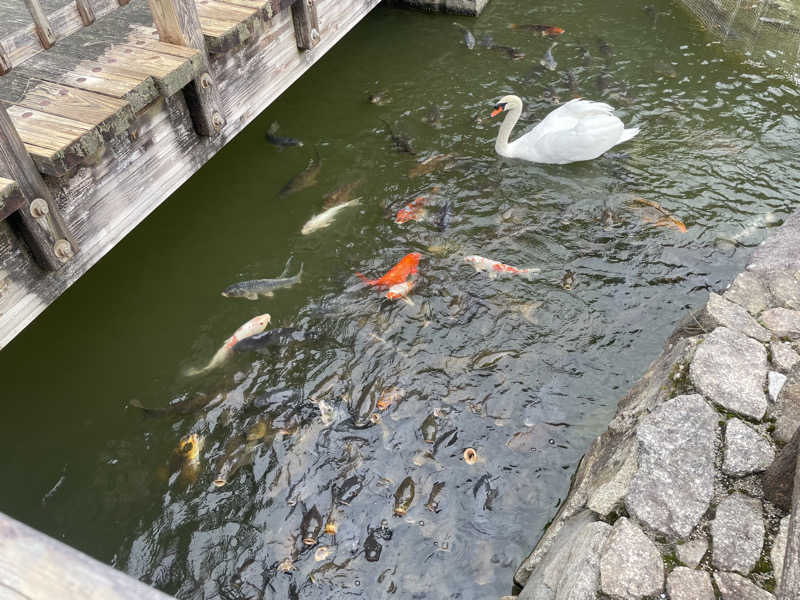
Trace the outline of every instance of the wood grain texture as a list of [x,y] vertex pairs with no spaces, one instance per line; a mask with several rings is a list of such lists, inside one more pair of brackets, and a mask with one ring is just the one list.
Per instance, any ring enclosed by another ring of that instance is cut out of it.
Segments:
[[[321,33],[320,43],[313,49],[301,53],[296,47],[292,18],[289,10],[276,13],[246,45],[223,54],[211,54],[209,68],[217,77],[222,104],[229,110],[227,123],[218,138],[200,138],[195,133],[182,95],[159,99],[140,113],[130,127],[131,139],[117,138],[107,143],[106,148],[91,164],[83,166],[59,183],[59,203],[81,246],[81,252],[60,272],[43,274],[26,260],[24,246],[15,242],[13,232],[0,223],[0,269],[12,273],[6,293],[0,297],[0,348],[6,343],[106,253],[310,67],[373,8],[381,0],[319,0],[317,7]],[[127,10],[137,10],[135,0]]]
[[77,9],[82,21],[84,26],[90,25],[94,23],[96,18],[92,4],[87,0],[75,0]]
[[[58,210],[49,188],[42,179],[26,149],[6,109],[0,104],[0,174],[17,182],[24,198],[23,206],[15,214],[19,219],[26,243],[41,268],[48,270],[58,270],[77,250],[77,244]],[[30,204],[35,199],[42,199],[48,207],[48,214],[38,218],[31,213]],[[56,245],[61,240],[67,240],[70,256],[59,256]]]
[[297,0],[291,7],[293,19],[297,47],[304,50],[311,49],[319,43],[319,26],[316,7],[316,0]]
[[0,221],[4,220],[12,213],[19,209],[24,203],[24,199],[18,185],[15,181],[6,178],[0,177]]
[[170,597],[88,556],[9,517],[0,513],[0,597],[5,598],[12,594],[27,600],[76,600],[80,598],[86,600],[170,600]]
[[39,1],[40,0],[24,0],[25,3],[31,15],[36,29],[37,35],[43,48],[47,49],[51,47],[55,44],[56,40],[55,34],[50,24],[47,16],[44,12]]

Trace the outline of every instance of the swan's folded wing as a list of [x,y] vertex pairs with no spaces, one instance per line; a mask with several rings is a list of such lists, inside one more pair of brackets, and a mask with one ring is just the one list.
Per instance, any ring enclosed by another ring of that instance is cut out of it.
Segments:
[[[543,163],[562,164],[593,159],[598,157],[620,141],[624,127],[621,121],[606,111],[595,111],[586,113],[579,119],[569,118],[573,126],[566,128],[549,128],[544,131],[535,139],[531,139],[531,149],[536,155],[536,160]],[[559,121],[562,125],[567,123],[567,118]],[[589,103],[597,105],[601,103]]]

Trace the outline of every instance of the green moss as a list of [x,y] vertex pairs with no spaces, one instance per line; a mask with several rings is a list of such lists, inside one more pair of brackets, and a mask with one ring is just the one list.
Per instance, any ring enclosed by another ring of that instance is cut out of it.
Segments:
[[662,558],[664,563],[665,572],[669,572],[676,567],[683,564],[678,560],[676,552],[674,550],[667,553],[662,554]]

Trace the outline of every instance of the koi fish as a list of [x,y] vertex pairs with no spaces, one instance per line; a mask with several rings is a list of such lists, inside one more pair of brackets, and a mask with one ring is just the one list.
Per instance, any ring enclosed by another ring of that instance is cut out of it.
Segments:
[[361,198],[357,198],[331,207],[321,213],[314,216],[305,223],[301,229],[301,234],[306,235],[310,234],[320,229],[328,227],[333,221],[338,212],[346,208],[357,205]]
[[386,298],[390,300],[396,300],[401,299],[408,304],[413,305],[413,303],[407,296],[415,286],[415,281],[411,280],[406,281],[391,286],[386,293]]
[[301,147],[304,145],[302,141],[298,139],[289,137],[278,136],[277,132],[279,129],[279,125],[277,121],[275,121],[270,126],[265,136],[268,142],[281,148],[286,147],[297,146]]
[[303,264],[301,263],[298,273],[292,277],[286,277],[289,263],[287,261],[287,266],[278,278],[270,279],[262,279],[242,281],[232,285],[225,289],[221,294],[225,298],[245,298],[251,300],[257,300],[259,296],[274,297],[274,290],[290,287],[300,282],[303,270]]
[[472,265],[477,272],[488,271],[490,278],[495,279],[499,274],[508,273],[515,275],[526,275],[529,279],[532,274],[541,270],[537,268],[517,268],[500,262],[476,255],[464,256],[464,261]]
[[550,71],[554,71],[557,67],[557,63],[554,58],[552,54],[552,49],[558,44],[555,41],[547,50],[544,56],[540,61],[540,64]]
[[633,198],[632,202],[652,209],[656,212],[658,216],[652,214],[644,213],[640,216],[644,222],[650,223],[656,226],[662,226],[675,229],[683,233],[687,233],[687,228],[685,224],[676,218],[667,211],[657,202],[637,196]]
[[409,276],[418,272],[418,265],[421,258],[420,254],[416,252],[412,252],[404,257],[391,269],[383,276],[378,279],[372,280],[368,280],[362,273],[355,273],[364,283],[371,286],[389,287],[406,282]]
[[194,368],[190,368],[185,371],[185,376],[193,376],[207,372],[219,367],[227,361],[233,353],[233,347],[241,340],[264,331],[269,324],[271,319],[270,315],[266,313],[251,319],[238,328],[233,335],[226,339],[223,344],[214,355],[209,363],[201,369]]
[[411,220],[419,220],[424,212],[423,207],[427,202],[428,198],[424,196],[420,196],[398,212],[394,223],[400,224],[405,223]]
[[538,33],[542,36],[554,37],[562,34],[566,31],[558,26],[554,26],[535,24],[510,24],[508,28],[518,30],[526,30]]

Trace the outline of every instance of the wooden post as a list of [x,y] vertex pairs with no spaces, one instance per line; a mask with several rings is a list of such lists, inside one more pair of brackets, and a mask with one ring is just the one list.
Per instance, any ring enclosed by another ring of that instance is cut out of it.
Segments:
[[47,17],[40,5],[40,0],[24,0],[34,22],[40,42],[44,49],[48,49],[54,45],[56,41],[55,35],[50,25]]
[[161,42],[198,49],[202,52],[205,68],[195,80],[184,89],[185,95],[195,128],[200,135],[211,136],[218,134],[226,124],[221,107],[221,99],[214,80],[208,70],[208,55],[194,0],[149,0],[156,27]]
[[130,0],[118,0],[118,4],[121,6],[125,6],[125,5],[129,4]]
[[20,214],[23,235],[37,261],[43,269],[58,270],[77,252],[77,245],[58,211],[50,190],[41,177],[17,132],[3,104],[0,102],[0,170],[6,170],[11,179],[16,181],[25,199],[25,203],[16,214]]
[[318,44],[320,40],[319,27],[316,8],[316,0],[297,0],[292,6],[292,14],[297,47],[304,50],[310,49]]
[[70,600],[174,600],[173,598],[111,567],[104,564],[65,544],[0,513],[0,598],[18,600],[49,599]]
[[95,19],[94,11],[91,5],[88,0],[76,0],[76,5],[82,21],[84,26],[88,26],[94,23]]
[[800,596],[800,461],[795,453],[796,465],[794,471],[793,495],[791,505],[791,514],[788,531],[786,551],[780,585],[777,594],[777,600],[797,600]]
[[4,47],[0,40],[0,75],[4,74],[11,70],[12,66]]

